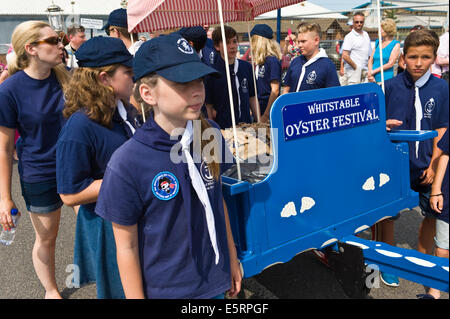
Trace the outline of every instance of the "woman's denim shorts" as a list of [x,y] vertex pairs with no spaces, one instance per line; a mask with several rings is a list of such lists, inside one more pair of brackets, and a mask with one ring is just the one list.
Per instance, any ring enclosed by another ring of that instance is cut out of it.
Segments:
[[63,203],[57,191],[56,180],[43,182],[33,183],[28,183],[21,180],[20,183],[21,183],[22,195],[25,201],[27,209],[30,213],[46,214],[54,211],[62,207]]

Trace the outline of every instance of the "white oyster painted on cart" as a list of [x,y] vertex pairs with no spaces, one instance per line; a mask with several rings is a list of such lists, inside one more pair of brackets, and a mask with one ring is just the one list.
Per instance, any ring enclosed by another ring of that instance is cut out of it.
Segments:
[[288,217],[297,215],[295,204],[294,202],[288,202],[284,207],[281,213],[281,217],[283,217],[288,218]]
[[381,187],[390,181],[390,179],[389,175],[382,173],[380,173],[379,178],[380,176],[380,180],[379,187]]
[[375,182],[373,176],[372,176],[366,180],[362,187],[362,189],[366,191],[375,190]]
[[309,197],[302,197],[301,204],[301,206],[300,213],[306,212],[304,211],[311,209],[315,204],[315,202],[313,198]]

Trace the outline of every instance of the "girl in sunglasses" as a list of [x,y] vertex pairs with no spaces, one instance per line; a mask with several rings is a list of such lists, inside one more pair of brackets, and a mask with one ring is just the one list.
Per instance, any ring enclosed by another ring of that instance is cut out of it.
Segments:
[[0,110],[0,221],[3,228],[8,230],[14,227],[10,212],[16,207],[11,194],[12,156],[14,145],[15,128],[22,137],[16,146],[19,160],[18,167],[22,192],[36,235],[32,256],[35,271],[45,290],[45,298],[61,298],[55,279],[55,244],[58,232],[62,202],[57,192],[56,181],[56,146],[57,138],[64,122],[62,111],[64,106],[63,89],[69,79],[69,74],[62,63],[63,47],[56,33],[47,23],[39,21],[26,21],[17,26],[12,35],[12,43],[15,54],[8,65],[9,77],[0,87],[0,99],[2,103]]

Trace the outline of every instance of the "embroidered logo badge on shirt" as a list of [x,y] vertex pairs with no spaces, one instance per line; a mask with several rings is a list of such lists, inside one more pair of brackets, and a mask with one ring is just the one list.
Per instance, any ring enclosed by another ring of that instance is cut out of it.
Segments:
[[161,172],[155,176],[152,182],[152,190],[154,195],[161,200],[169,200],[175,197],[179,190],[179,183],[177,179],[174,174],[169,172],[165,171]]
[[425,110],[424,117],[427,118],[431,118],[432,116],[432,114],[431,114],[435,106],[435,103],[434,98],[430,98],[428,102],[425,105]]
[[248,91],[248,82],[247,78],[244,78],[241,83],[241,88],[243,93],[247,93]]
[[179,39],[177,42],[178,49],[182,52],[186,54],[193,54],[194,52],[193,48],[191,47],[187,41],[188,40],[183,39]]
[[200,172],[206,188],[208,190],[214,188],[214,178],[207,164],[207,162],[203,161],[200,166]]
[[311,84],[310,85],[314,84],[317,77],[317,75],[315,71],[313,71],[315,70],[311,71],[308,75],[306,80],[307,84]]
[[263,67],[262,65],[260,69],[259,67],[258,78],[264,78],[265,72],[265,67],[263,64]]

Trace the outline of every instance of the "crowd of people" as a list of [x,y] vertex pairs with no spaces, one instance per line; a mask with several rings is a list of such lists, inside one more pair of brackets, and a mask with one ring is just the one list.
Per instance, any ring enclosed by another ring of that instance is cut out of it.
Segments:
[[[21,190],[36,236],[32,256],[35,271],[45,290],[45,298],[61,298],[55,279],[55,246],[63,204],[72,207],[77,216],[74,249],[74,262],[80,269],[80,285],[96,281],[98,298],[224,298],[227,290],[230,296],[236,296],[241,288],[242,276],[229,221],[227,207],[221,192],[220,175],[234,163],[224,159],[230,154],[219,130],[231,127],[230,91],[237,123],[269,122],[272,104],[280,94],[367,82],[381,83],[380,71],[385,70],[387,129],[436,130],[439,135],[432,140],[410,144],[411,187],[420,193],[420,207],[425,217],[419,238],[423,252],[431,254],[435,243],[437,256],[448,258],[448,84],[437,77],[448,77],[448,32],[440,40],[429,30],[418,30],[407,36],[402,53],[399,41],[393,40],[396,30],[395,21],[388,19],[382,22],[382,41],[372,50],[367,32],[363,31],[364,15],[357,13],[353,16],[353,30],[346,36],[342,46],[343,74],[339,76],[334,64],[319,46],[322,32],[317,24],[304,22],[287,38],[285,50],[293,57],[285,78],[281,79],[282,50],[273,38],[273,30],[266,24],[256,24],[250,34],[255,68],[249,63],[237,58],[238,38],[234,28],[225,25],[225,40],[219,27],[214,29],[210,39],[204,27],[182,28],[176,32],[145,41],[128,32],[126,9],[116,9],[110,15],[104,29],[109,37],[95,37],[86,41],[85,29],[77,24],[67,29],[67,34],[57,34],[46,22],[28,21],[17,26],[12,35],[13,52],[8,60],[6,79],[0,85],[0,220],[3,229],[14,227],[10,212],[16,205],[11,195],[11,180],[14,150],[17,152]],[[393,219],[380,224],[383,241],[393,244]],[[398,279],[382,273],[383,282],[392,286],[398,285]],[[204,132],[212,128],[218,132],[208,140],[201,140]],[[422,297],[439,298],[439,291],[431,289]],[[219,146],[212,152],[202,152],[209,142]],[[194,161],[196,142],[200,147],[201,161]],[[172,150],[177,146],[181,162],[174,162]],[[396,76],[395,64],[406,70]],[[183,128],[175,140],[172,135],[176,128]],[[231,90],[227,85],[227,68],[230,72]],[[382,66],[379,57],[379,45],[383,51]],[[442,43],[447,41],[446,58]]]

